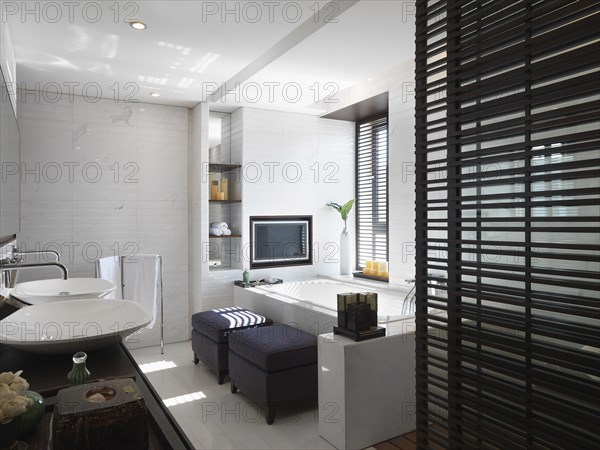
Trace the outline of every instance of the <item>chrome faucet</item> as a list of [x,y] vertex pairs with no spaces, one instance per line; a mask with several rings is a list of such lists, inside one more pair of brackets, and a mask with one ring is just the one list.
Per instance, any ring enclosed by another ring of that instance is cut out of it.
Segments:
[[416,306],[416,284],[414,284],[405,297],[402,303],[402,310],[401,315],[414,315]]
[[[18,276],[18,270],[24,268],[30,268],[52,266],[56,266],[62,271],[63,279],[67,279],[68,273],[67,268],[59,262],[60,260],[60,255],[57,251],[51,250],[30,251],[20,250],[15,243],[6,258],[0,260],[0,273],[1,271],[0,285],[5,288],[12,288],[16,284]],[[35,254],[49,254],[54,256],[56,262],[24,263],[22,258],[27,255],[32,255]]]
[[30,250],[32,251],[19,250],[18,246],[14,245],[12,248],[12,260],[14,261],[21,262],[21,257],[25,255],[42,254],[50,254],[54,256],[56,262],[60,262],[60,255],[57,251],[51,250]]
[[58,262],[32,263],[28,263],[14,262],[7,261],[0,263],[0,271],[4,272],[13,270],[18,269],[36,268],[53,266],[58,267],[61,271],[64,279],[66,280],[68,276],[68,271],[66,267],[62,264]]

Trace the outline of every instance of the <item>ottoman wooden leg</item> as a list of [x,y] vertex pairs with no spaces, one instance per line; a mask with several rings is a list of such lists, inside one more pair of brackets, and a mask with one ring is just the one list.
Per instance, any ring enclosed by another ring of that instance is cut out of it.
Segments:
[[274,423],[275,412],[273,407],[269,406],[267,406],[266,424],[270,425]]
[[232,395],[236,393],[238,388],[235,385],[233,380],[232,378],[230,385]]
[[218,373],[218,384],[221,385],[224,383],[225,377],[228,371],[226,370],[219,370]]
[[193,360],[194,364],[198,364],[199,360],[199,359],[194,351],[194,358]]

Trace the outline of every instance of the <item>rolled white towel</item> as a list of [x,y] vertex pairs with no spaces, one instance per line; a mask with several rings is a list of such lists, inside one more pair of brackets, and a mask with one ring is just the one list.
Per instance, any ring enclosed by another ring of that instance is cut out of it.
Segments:
[[214,222],[210,224],[211,229],[212,228],[227,229],[228,229],[228,224],[225,222]]
[[223,229],[211,227],[209,230],[209,234],[213,236],[222,236],[224,231]]
[[232,233],[230,229],[224,229],[222,230],[223,236],[230,236]]

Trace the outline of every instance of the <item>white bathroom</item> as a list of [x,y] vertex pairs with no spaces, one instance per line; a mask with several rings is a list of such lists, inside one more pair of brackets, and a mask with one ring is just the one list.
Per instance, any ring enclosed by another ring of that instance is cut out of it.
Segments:
[[[268,5],[237,2],[186,2],[122,3],[98,8],[88,3],[71,6],[60,4],[3,2],[2,44],[3,108],[3,130],[2,243],[4,312],[28,312],[27,320],[18,316],[3,324],[3,345],[42,358],[62,358],[68,366],[77,350],[88,348],[87,364],[93,380],[96,353],[119,338],[193,448],[322,448],[367,446],[412,430],[387,424],[387,430],[352,443],[343,436],[352,419],[337,419],[333,431],[323,430],[332,400],[325,396],[298,409],[278,411],[274,426],[265,425],[261,403],[232,393],[215,382],[211,366],[194,362],[191,340],[193,314],[234,306],[247,308],[316,336],[334,337],[336,292],[368,290],[380,292],[379,327],[389,334],[414,333],[414,325],[400,320],[415,314],[407,298],[414,286],[414,154],[413,9],[403,2],[283,3],[253,22],[251,14],[268,12]],[[385,243],[371,253],[356,254],[358,200],[344,216],[327,204],[348,202],[357,198],[356,122],[376,116],[386,116],[385,171],[382,176],[386,194],[379,204],[386,216]],[[306,259],[288,258],[265,264],[253,252],[254,218],[296,218],[310,218],[310,228],[304,229]],[[310,284],[329,289],[324,309],[310,300],[279,300],[305,307],[289,311],[259,305],[244,296],[261,286],[236,287],[236,280],[289,289]],[[376,41],[384,46],[356,63],[349,53],[365,51]],[[366,260],[382,265],[369,279],[353,277],[366,269]],[[24,336],[13,327],[23,319],[37,323],[36,333],[22,323]],[[134,303],[131,310],[105,308],[124,300]],[[52,328],[67,317],[78,323],[67,329]],[[102,334],[117,327],[122,334],[102,340]],[[84,344],[72,335],[79,333],[96,342]],[[370,415],[379,423],[386,410]],[[400,27],[392,17],[397,14],[403,19]],[[86,303],[90,295],[102,298]]]
[[472,2],[384,0],[247,1],[0,1],[0,449],[255,449],[592,448],[598,441],[599,324],[598,107],[598,5],[591,2],[513,1]]

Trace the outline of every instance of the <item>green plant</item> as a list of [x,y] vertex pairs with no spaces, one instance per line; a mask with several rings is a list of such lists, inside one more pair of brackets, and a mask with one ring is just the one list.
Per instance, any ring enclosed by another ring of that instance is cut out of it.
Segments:
[[351,199],[343,205],[333,202],[328,203],[325,205],[332,207],[338,211],[341,215],[341,217],[344,222],[344,226],[346,227],[346,223],[348,216],[348,215],[352,208],[355,201],[355,199]]

